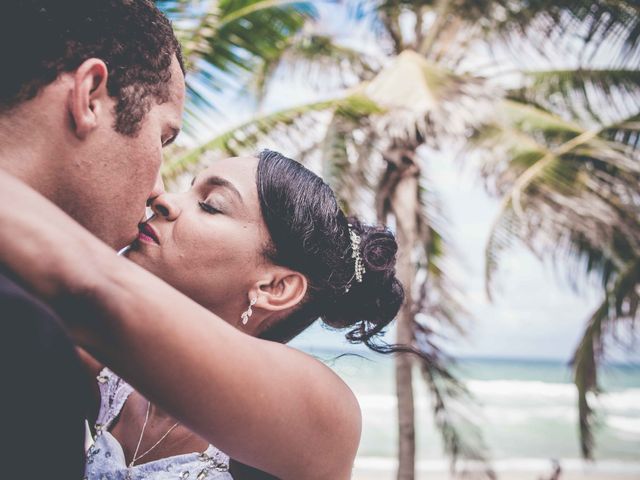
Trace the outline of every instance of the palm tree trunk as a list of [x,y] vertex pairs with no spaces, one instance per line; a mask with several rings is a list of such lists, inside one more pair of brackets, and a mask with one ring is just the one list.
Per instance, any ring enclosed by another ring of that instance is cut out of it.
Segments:
[[[412,358],[407,354],[399,354],[396,359],[396,388],[398,403],[398,465],[397,480],[414,480],[415,474],[415,421],[412,379]],[[412,322],[411,307],[408,303],[404,305],[397,322],[397,343],[406,343],[412,339]],[[399,268],[400,279],[406,275],[406,268]]]
[[[413,317],[413,305],[411,289],[415,275],[415,267],[412,261],[412,252],[415,248],[417,239],[417,230],[416,213],[418,209],[419,168],[415,162],[415,146],[393,146],[384,156],[388,166],[387,186],[389,190],[390,208],[396,220],[399,255],[397,269],[399,279],[405,287],[406,299],[397,321],[397,343],[411,346],[414,340]],[[397,480],[413,480],[415,476],[415,422],[412,377],[412,357],[407,354],[399,354],[396,358],[396,387],[398,402],[398,458],[399,462]]]

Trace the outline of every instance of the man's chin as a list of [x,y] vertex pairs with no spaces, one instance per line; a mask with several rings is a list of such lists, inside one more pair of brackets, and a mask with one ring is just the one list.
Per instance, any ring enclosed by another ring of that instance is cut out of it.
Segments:
[[123,249],[118,253],[121,255],[139,265],[144,266],[144,264],[148,262],[149,256],[146,249],[144,244],[139,239],[135,239],[132,243]]
[[139,240],[136,238],[127,246],[120,251],[119,254],[127,258],[131,259],[132,255],[135,258],[136,254],[141,252],[141,246]]
[[138,231],[136,227],[132,232],[125,236],[119,237],[118,241],[112,243],[112,247],[119,253],[117,254],[123,254],[136,240],[138,236]]

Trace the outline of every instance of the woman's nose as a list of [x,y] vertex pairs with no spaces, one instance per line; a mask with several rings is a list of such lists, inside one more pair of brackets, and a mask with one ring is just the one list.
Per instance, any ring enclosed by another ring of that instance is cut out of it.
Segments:
[[164,218],[169,221],[175,220],[180,215],[180,209],[173,194],[164,193],[154,198],[151,204],[151,208],[156,215]]

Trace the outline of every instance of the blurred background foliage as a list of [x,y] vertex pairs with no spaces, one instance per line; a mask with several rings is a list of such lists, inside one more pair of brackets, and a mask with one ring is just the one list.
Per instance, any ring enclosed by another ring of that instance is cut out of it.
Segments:
[[[467,407],[472,400],[465,386],[452,373],[453,360],[439,347],[446,332],[462,332],[473,312],[465,312],[463,295],[447,275],[447,257],[452,254],[439,201],[426,171],[425,158],[447,150],[476,169],[488,192],[501,200],[485,250],[486,292],[491,297],[504,251],[523,244],[543,262],[552,262],[578,285],[582,278],[598,279],[602,303],[585,322],[584,332],[572,360],[578,403],[582,455],[589,458],[593,451],[593,395],[599,392],[598,371],[605,355],[606,338],[620,326],[637,324],[640,287],[639,181],[640,177],[640,5],[634,0],[441,0],[391,1],[183,0],[157,2],[173,19],[189,68],[184,138],[169,154],[162,172],[169,183],[199,168],[211,157],[250,154],[264,144],[277,144],[282,152],[317,170],[335,190],[345,210],[392,226],[401,246],[397,272],[408,290],[407,301],[397,321],[397,342],[414,346],[422,356],[398,355],[395,361],[399,416],[398,479],[413,479],[415,474],[415,430],[412,371],[418,367],[430,391],[434,418],[453,469],[459,459],[485,462],[487,453]],[[279,77],[315,90],[314,98],[267,111],[263,106]],[[217,99],[228,91],[237,96],[238,107],[250,112],[241,123],[224,131],[211,125],[229,125]],[[328,3],[339,16],[341,29],[331,29],[321,12]],[[357,40],[363,28],[374,42]],[[493,476],[487,463],[483,473]]]

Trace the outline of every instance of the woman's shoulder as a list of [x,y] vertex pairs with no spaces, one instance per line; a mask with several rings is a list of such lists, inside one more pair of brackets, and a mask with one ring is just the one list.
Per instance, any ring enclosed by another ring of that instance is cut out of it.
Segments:
[[[287,346],[291,353],[291,361],[295,362],[300,374],[309,379],[314,379],[310,383],[315,390],[324,392],[335,399],[345,408],[350,410],[350,413],[360,412],[360,408],[356,397],[354,393],[347,383],[332,369],[323,361],[319,358],[308,353],[297,349],[293,347]],[[326,398],[323,394],[322,398]]]
[[[305,405],[310,406],[321,407],[313,409],[317,414],[324,415],[326,421],[335,422],[337,417],[344,417],[346,427],[350,425],[359,432],[361,413],[359,404],[355,394],[345,381],[321,359],[291,346],[267,342],[279,350],[280,359],[273,364],[279,364],[283,367],[278,375],[286,371],[285,377],[277,376],[279,383],[283,385],[293,385],[304,387],[295,389],[296,394],[304,396],[306,401]],[[352,421],[355,416],[357,422]]]
[[[326,432],[333,447],[331,451],[336,452],[337,456],[333,465],[324,465],[329,468],[335,469],[327,474],[340,475],[331,478],[343,478],[341,473],[351,469],[360,441],[362,425],[362,418],[360,406],[355,393],[339,375],[321,360],[307,353],[288,346],[296,353],[292,353],[292,360],[296,362],[301,376],[301,381],[305,381],[306,400],[313,404],[319,433]],[[351,459],[349,464],[343,467],[339,464],[347,459]],[[329,478],[321,476],[317,478]]]

